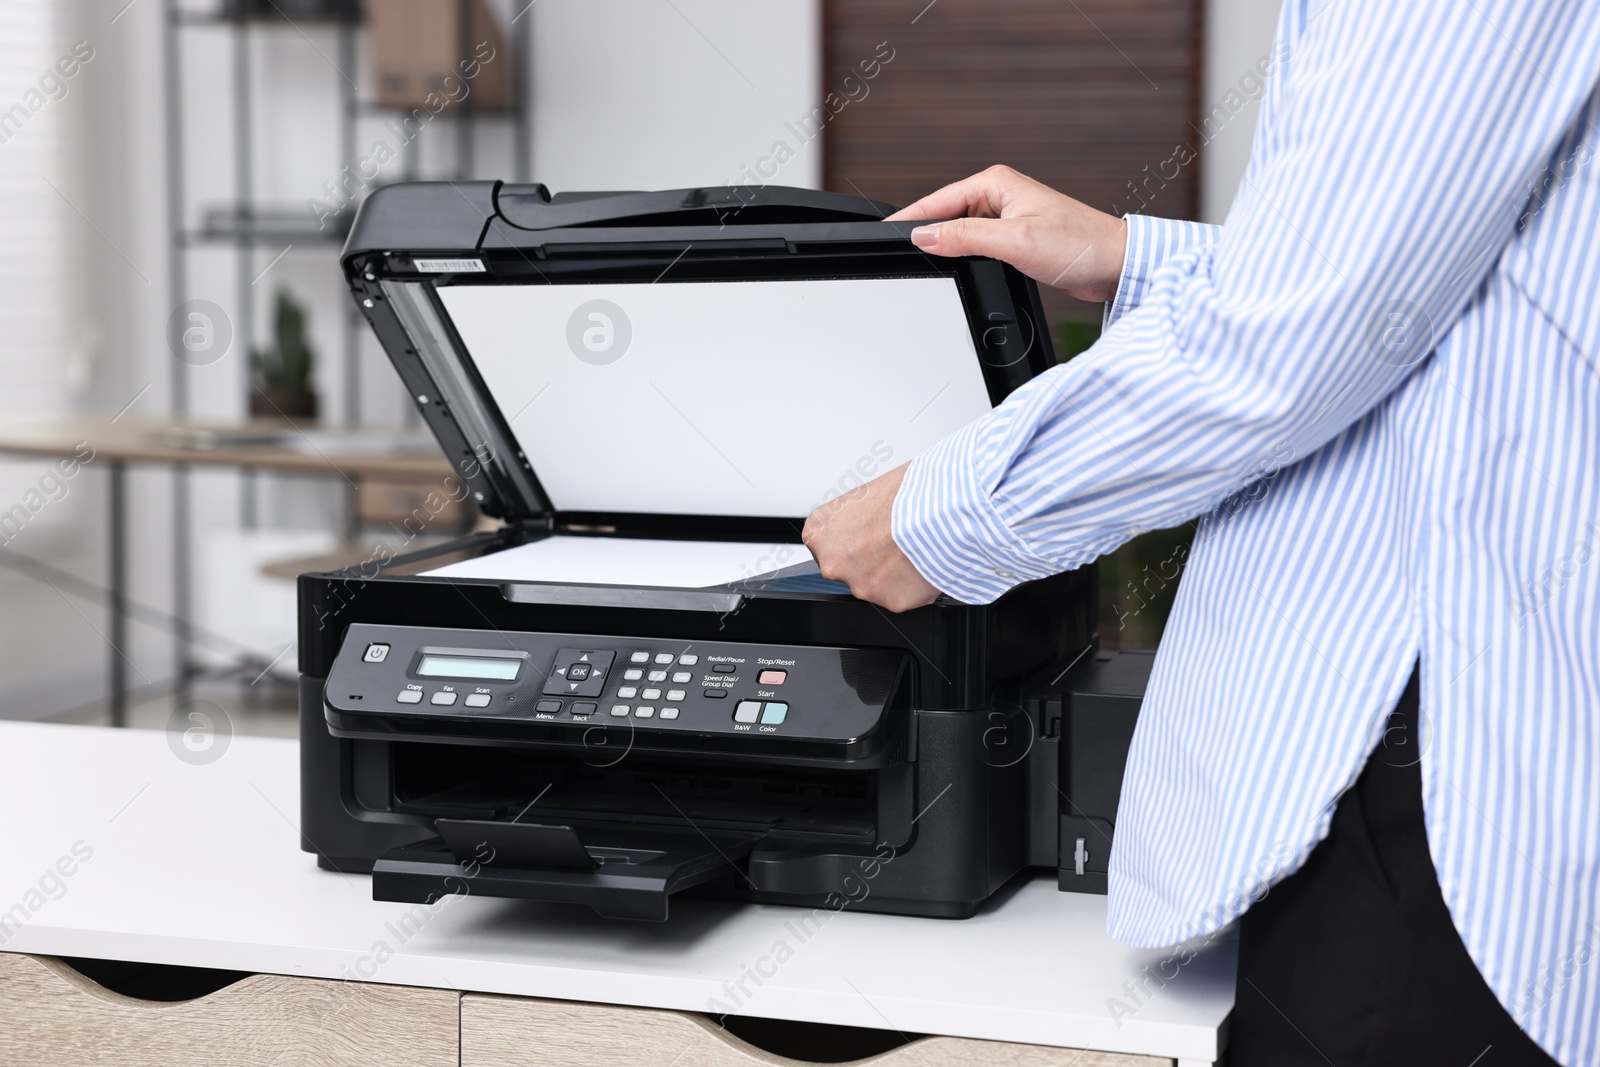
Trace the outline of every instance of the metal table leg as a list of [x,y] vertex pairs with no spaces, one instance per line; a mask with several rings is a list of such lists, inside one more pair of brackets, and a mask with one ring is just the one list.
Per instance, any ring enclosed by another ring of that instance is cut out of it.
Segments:
[[176,698],[180,704],[188,700],[195,670],[192,658],[191,586],[190,469],[187,464],[174,464],[172,549],[173,553],[173,622],[175,685]]
[[110,517],[108,574],[110,587],[109,608],[110,619],[109,680],[110,721],[113,728],[126,726],[128,688],[126,651],[127,641],[126,565],[126,505],[125,464],[120,460],[111,460],[109,471],[109,499]]

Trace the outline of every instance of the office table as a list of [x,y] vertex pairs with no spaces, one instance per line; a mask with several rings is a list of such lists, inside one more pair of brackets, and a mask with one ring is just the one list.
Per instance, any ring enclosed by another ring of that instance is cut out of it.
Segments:
[[[1181,965],[1167,952],[1129,949],[1104,935],[1105,898],[1058,892],[1051,877],[1014,884],[970,920],[948,921],[839,911],[817,919],[807,909],[675,899],[669,921],[657,924],[605,920],[578,906],[454,896],[428,907],[372,901],[369,878],[323,871],[299,845],[297,745],[290,741],[235,736],[219,758],[202,766],[174,754],[183,741],[158,731],[0,722],[0,807],[8,826],[0,870],[0,1062],[142,1064],[517,1064],[770,1065],[795,1063],[741,1043],[719,1028],[714,1017],[729,1014],[928,1035],[869,1061],[888,1067],[1012,1063],[1041,1067],[1191,1067],[1218,1059],[1233,998],[1235,945],[1221,937]],[[67,969],[57,957],[84,957],[248,972],[252,976],[199,999],[161,1005],[115,996]]]
[[[337,477],[354,485],[367,478],[406,481],[442,480],[452,474],[451,464],[430,438],[418,433],[406,449],[387,448],[402,436],[393,431],[344,431],[261,419],[233,422],[196,420],[178,421],[108,413],[38,421],[0,421],[0,455],[51,460],[74,459],[83,444],[92,449],[94,458],[85,468],[107,470],[109,493],[108,583],[109,589],[109,690],[112,725],[123,725],[126,716],[128,662],[122,653],[127,637],[127,512],[126,467],[134,463],[164,465],[180,469],[202,466]],[[182,557],[185,531],[175,531],[175,553]],[[179,560],[175,573],[181,582],[186,560]],[[182,595],[175,613],[183,626]],[[180,633],[180,661],[188,656]],[[252,443],[239,443],[252,435],[262,439]],[[264,440],[275,433],[281,441]]]

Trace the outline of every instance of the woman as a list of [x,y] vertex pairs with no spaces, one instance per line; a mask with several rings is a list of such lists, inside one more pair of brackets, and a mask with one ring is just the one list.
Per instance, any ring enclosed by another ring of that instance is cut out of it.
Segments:
[[1600,1064],[1600,317],[1600,177],[1592,161],[1600,118],[1600,5],[1572,0],[1287,1],[1251,160],[1225,226],[1108,216],[1000,167],[940,190],[896,215],[929,255],[991,255],[1086,300],[1109,300],[1102,341],[916,459],[811,516],[804,535],[824,573],[892,611],[918,606],[938,594],[987,603],[1017,583],[1087,563],[1136,533],[1215,512],[1191,553],[1130,753],[1110,870],[1109,927],[1116,938],[1151,947],[1207,936],[1242,915],[1233,1064]]

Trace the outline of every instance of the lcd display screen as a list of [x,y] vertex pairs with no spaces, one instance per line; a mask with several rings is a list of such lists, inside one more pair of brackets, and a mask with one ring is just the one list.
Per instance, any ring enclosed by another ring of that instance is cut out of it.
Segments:
[[444,286],[438,295],[474,365],[556,510],[801,518],[818,506],[910,460],[992,407],[959,289],[950,277],[746,281]]
[[478,657],[424,653],[415,671],[418,676],[511,681],[517,677],[522,662],[520,658],[490,657]]

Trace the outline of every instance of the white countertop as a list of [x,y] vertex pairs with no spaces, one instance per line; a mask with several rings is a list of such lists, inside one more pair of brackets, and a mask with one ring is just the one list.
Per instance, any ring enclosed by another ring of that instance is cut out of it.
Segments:
[[287,741],[237,736],[217,762],[197,767],[176,758],[163,732],[0,722],[0,813],[5,825],[0,870],[0,949],[466,990],[768,1017],[1212,1061],[1233,999],[1235,944],[1222,939],[1180,967],[1171,952],[1131,950],[1105,936],[1105,898],[1058,892],[1050,876],[1008,889],[973,919],[955,921],[840,912],[810,935],[796,925],[806,909],[675,900],[669,922],[657,924],[602,920],[583,907],[453,896],[430,908],[372,901],[369,878],[322,871],[298,845],[298,746]]

